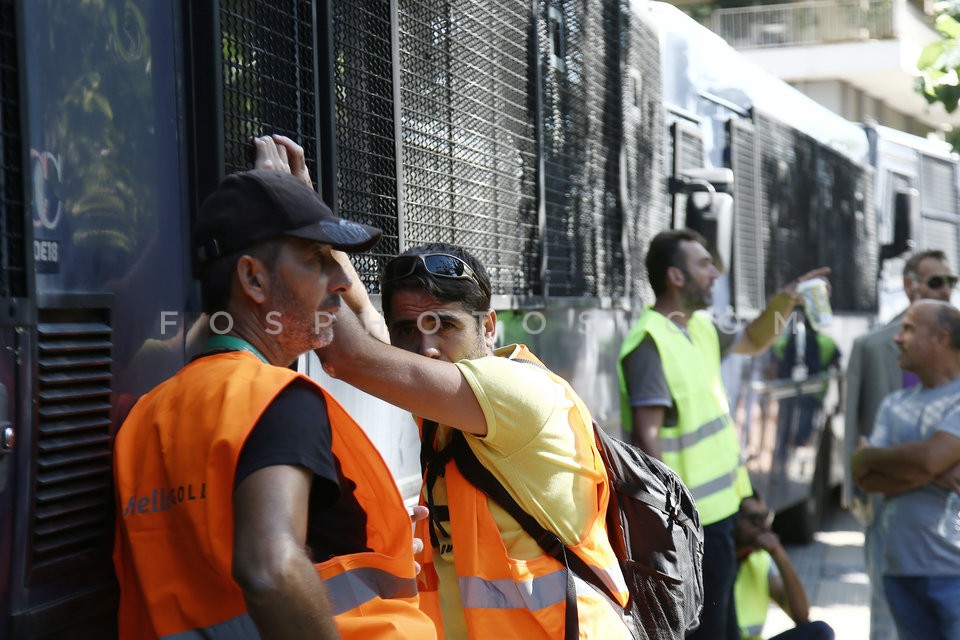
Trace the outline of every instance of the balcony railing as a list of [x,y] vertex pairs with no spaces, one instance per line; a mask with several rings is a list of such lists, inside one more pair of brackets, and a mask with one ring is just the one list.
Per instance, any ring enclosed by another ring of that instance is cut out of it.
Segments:
[[894,37],[894,9],[892,0],[813,0],[803,2],[714,10],[709,19],[708,27],[738,49],[791,46],[887,39]]

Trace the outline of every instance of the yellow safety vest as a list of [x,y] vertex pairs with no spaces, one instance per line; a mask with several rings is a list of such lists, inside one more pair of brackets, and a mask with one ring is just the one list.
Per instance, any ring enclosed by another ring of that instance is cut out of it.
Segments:
[[746,640],[760,640],[770,603],[769,576],[772,558],[765,550],[759,549],[749,554],[740,564],[734,588],[735,607],[742,637]]
[[690,317],[687,328],[689,337],[670,319],[648,307],[643,312],[624,340],[618,360],[618,373],[621,397],[621,419],[625,433],[632,432],[632,415],[628,400],[623,361],[649,335],[656,343],[665,376],[678,416],[678,423],[674,426],[661,426],[658,438],[663,461],[677,472],[694,497],[704,526],[717,522],[737,512],[742,498],[751,494],[750,482],[746,469],[742,464],[736,430],[729,411],[720,371],[720,352],[716,329],[706,312],[696,312]]

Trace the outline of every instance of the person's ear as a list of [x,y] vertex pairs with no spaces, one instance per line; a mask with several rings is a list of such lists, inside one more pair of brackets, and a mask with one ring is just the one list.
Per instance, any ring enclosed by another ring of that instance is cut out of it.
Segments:
[[494,346],[496,337],[496,310],[490,309],[480,318],[481,324],[481,334],[485,344],[488,349],[492,350]]
[[260,260],[249,255],[244,255],[239,258],[236,267],[236,273],[240,288],[244,295],[256,303],[261,304],[265,302],[269,286],[269,278],[264,265]]
[[682,269],[675,266],[670,266],[667,270],[667,278],[670,283],[674,285],[675,288],[681,288],[684,286],[686,277]]

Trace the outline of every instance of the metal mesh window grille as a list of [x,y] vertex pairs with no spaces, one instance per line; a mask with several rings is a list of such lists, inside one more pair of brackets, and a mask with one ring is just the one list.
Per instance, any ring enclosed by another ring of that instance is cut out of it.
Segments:
[[54,574],[75,562],[87,562],[91,553],[108,555],[111,547],[114,512],[111,457],[111,404],[112,332],[106,321],[108,311],[41,310],[38,327],[37,432],[30,556],[30,575],[36,579]]
[[920,187],[922,196],[922,227],[924,244],[929,248],[943,250],[950,265],[960,264],[960,236],[957,231],[959,199],[957,184],[955,178],[955,166],[946,160],[921,154],[921,166]]
[[923,189],[923,215],[934,215],[956,221],[958,217],[958,205],[959,207],[957,184],[955,174],[955,166],[950,161],[921,154],[921,182]]
[[304,148],[311,174],[317,176],[317,117],[315,56],[314,52],[315,24],[313,4],[310,0],[220,0],[219,7],[223,86],[223,107],[226,172],[249,169],[247,145],[251,137],[273,132],[286,134],[296,139]]
[[666,182],[664,168],[664,112],[662,104],[660,57],[658,37],[652,28],[633,16],[628,7],[624,7],[628,38],[624,56],[626,63],[626,75],[623,79],[625,167],[628,200],[624,205],[624,232],[627,237],[627,253],[625,257],[625,294],[652,301],[653,295],[646,277],[644,262],[649,239],[668,225],[664,212],[667,206],[663,186]]
[[25,206],[23,188],[23,171],[21,139],[18,51],[16,27],[15,4],[14,0],[0,0],[0,297],[26,297],[26,265]]
[[538,289],[539,245],[536,206],[536,154],[535,131],[530,102],[532,94],[528,55],[532,16],[524,3],[487,1],[401,0],[399,10],[400,74],[402,117],[403,224],[401,247],[442,240],[464,246],[487,266],[494,294],[527,293]]
[[732,119],[728,123],[731,168],[735,177],[733,185],[734,207],[733,269],[734,279],[734,290],[733,294],[735,309],[738,313],[750,315],[758,312],[765,307],[764,266],[766,259],[764,241],[769,235],[768,220],[760,213],[757,155],[753,126],[746,122]]
[[399,240],[394,104],[393,93],[390,1],[384,0],[358,3],[354,0],[339,0],[333,3],[333,73],[335,92],[338,212],[341,216],[376,226],[383,230],[383,238],[372,251],[355,257],[354,263],[361,278],[372,292],[379,292],[378,275],[383,262],[398,252]]
[[766,283],[768,296],[808,269],[822,265],[831,266],[832,301],[836,310],[856,312],[876,310],[877,238],[876,221],[873,215],[872,172],[811,138],[759,112],[754,123],[761,155],[759,165],[762,210],[767,218],[770,237],[765,240],[767,246]]
[[[545,202],[546,292],[552,295],[622,295],[626,292],[623,211],[620,178],[620,152],[624,142],[625,99],[621,71],[629,31],[624,30],[620,2],[606,0],[544,0],[539,3],[538,35],[540,63],[543,71],[542,107]],[[551,9],[554,16],[561,15],[566,57],[557,65],[552,44],[556,35],[550,28],[558,22],[550,17]]]

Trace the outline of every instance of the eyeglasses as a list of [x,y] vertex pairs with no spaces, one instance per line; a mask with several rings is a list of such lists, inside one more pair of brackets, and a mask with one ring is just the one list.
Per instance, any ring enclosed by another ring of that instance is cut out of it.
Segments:
[[383,279],[385,283],[405,278],[413,274],[420,265],[429,273],[439,277],[455,279],[469,279],[479,287],[480,284],[473,269],[464,260],[449,254],[436,253],[430,254],[400,256],[395,258],[386,265]]
[[769,526],[772,522],[775,514],[770,511],[764,511],[760,512],[750,512],[741,514],[741,518],[753,525],[757,527]]
[[931,276],[927,281],[927,287],[933,290],[939,290],[946,284],[951,289],[957,285],[959,277],[951,275],[942,276],[942,275]]

